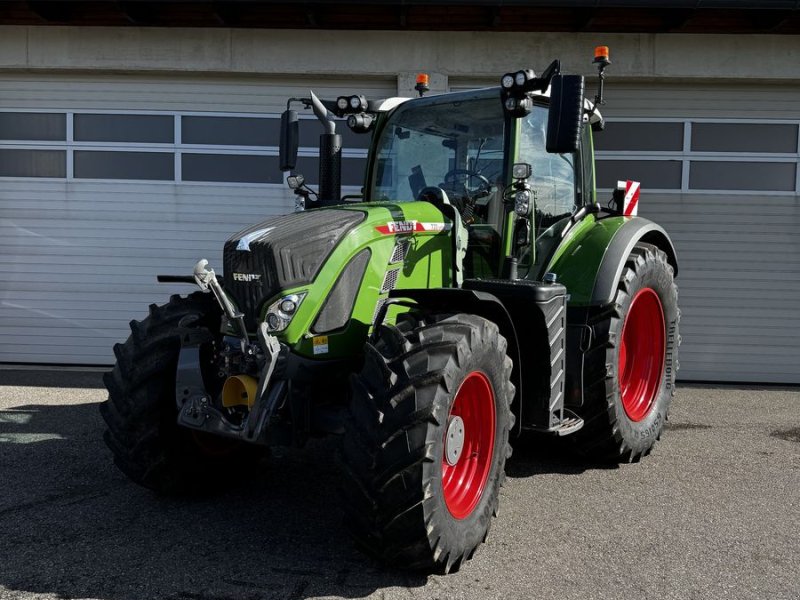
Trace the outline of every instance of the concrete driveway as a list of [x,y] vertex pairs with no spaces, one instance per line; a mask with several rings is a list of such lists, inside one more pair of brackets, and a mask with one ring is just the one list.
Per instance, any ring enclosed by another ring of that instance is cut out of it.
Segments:
[[0,370],[0,598],[98,598],[110,600],[174,599],[187,600],[345,598],[480,598],[637,599],[800,598],[800,390],[719,388],[683,386],[676,397],[666,435],[643,463],[603,469],[566,457],[555,443],[529,442],[517,446],[489,541],[457,575],[428,577],[385,570],[360,554],[348,539],[336,507],[335,440],[318,441],[302,451],[271,458],[247,483],[220,496],[196,500],[159,498],[129,482],[114,466],[101,438],[103,427],[96,405],[106,397],[98,373]]

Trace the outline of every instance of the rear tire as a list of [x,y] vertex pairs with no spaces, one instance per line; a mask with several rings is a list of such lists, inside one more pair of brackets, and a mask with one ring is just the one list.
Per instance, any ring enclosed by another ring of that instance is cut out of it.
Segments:
[[[125,343],[115,345],[116,365],[103,379],[110,396],[100,406],[100,412],[108,427],[103,437],[114,456],[115,464],[134,482],[159,492],[169,494],[204,493],[231,483],[261,453],[260,449],[226,438],[194,431],[178,426],[175,393],[176,366],[181,345],[179,328],[186,326],[212,333],[219,332],[220,310],[211,295],[197,292],[185,298],[175,294],[164,306],[151,305],[149,316],[142,321],[131,321],[131,334]],[[205,386],[211,391],[220,385],[220,380],[212,381],[217,376],[204,373]],[[210,343],[200,349],[204,365],[212,359]]]
[[580,451],[589,456],[616,461],[634,461],[649,453],[655,443],[661,436],[675,389],[675,378],[678,367],[679,324],[680,316],[672,268],[663,252],[654,246],[642,243],[635,247],[626,261],[612,304],[589,323],[592,331],[592,344],[585,357],[584,368],[584,406],[581,413],[586,425],[573,436]]
[[462,314],[402,320],[397,326],[381,326],[375,344],[366,344],[364,368],[354,377],[350,417],[343,443],[343,504],[347,525],[359,545],[373,556],[395,567],[449,572],[457,570],[487,537],[492,516],[496,515],[505,462],[511,451],[507,438],[514,419],[509,408],[515,392],[510,379],[512,363],[506,354],[506,342],[495,324],[477,316]]

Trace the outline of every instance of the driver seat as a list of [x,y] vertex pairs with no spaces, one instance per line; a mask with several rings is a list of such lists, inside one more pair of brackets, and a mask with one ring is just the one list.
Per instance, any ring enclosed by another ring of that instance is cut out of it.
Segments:
[[429,202],[438,208],[440,208],[445,205],[452,205],[446,192],[442,188],[434,186],[425,186],[417,195],[417,200]]

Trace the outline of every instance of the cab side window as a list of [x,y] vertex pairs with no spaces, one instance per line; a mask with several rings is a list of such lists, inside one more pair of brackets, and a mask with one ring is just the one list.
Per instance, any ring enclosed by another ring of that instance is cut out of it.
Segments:
[[526,117],[522,119],[521,126],[519,161],[529,163],[532,167],[531,185],[536,194],[537,228],[548,227],[557,221],[571,214],[576,206],[576,177],[575,172],[576,156],[572,154],[551,154],[546,151],[546,129],[548,112],[546,108],[541,106],[534,106],[532,112]]

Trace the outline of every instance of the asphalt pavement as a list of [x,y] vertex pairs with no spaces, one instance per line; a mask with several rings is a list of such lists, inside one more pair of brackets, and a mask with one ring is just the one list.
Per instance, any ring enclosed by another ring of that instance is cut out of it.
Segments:
[[196,499],[161,498],[133,484],[116,469],[101,438],[104,427],[96,406],[106,397],[98,372],[0,370],[0,599],[96,598],[110,600],[247,600],[323,598],[516,599],[800,599],[800,389],[723,388],[685,385],[678,390],[665,436],[641,463],[609,468],[568,457],[558,443],[529,441],[517,444],[489,540],[457,574],[428,576],[385,569],[359,553],[347,536],[337,506],[336,439],[315,441],[305,449],[271,457],[238,487],[215,497]]

